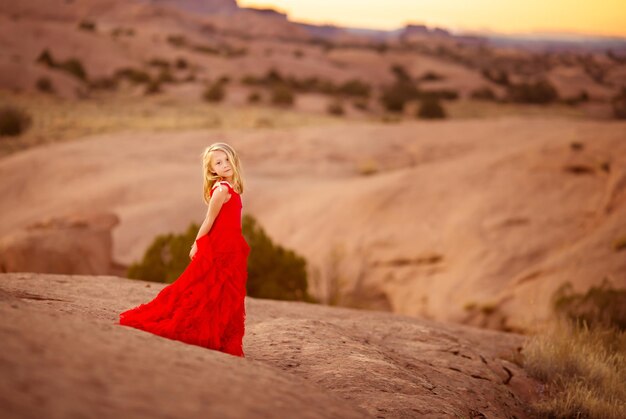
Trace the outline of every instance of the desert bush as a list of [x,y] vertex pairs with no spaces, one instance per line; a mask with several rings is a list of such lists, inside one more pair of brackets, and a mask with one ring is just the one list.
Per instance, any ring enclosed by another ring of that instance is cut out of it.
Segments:
[[64,61],[60,62],[56,62],[48,49],[44,49],[37,58],[36,62],[47,66],[56,69],[67,72],[73,76],[78,78],[83,81],[87,81],[87,74],[81,62],[76,58],[70,58]]
[[445,78],[444,76],[432,71],[428,71],[424,73],[417,79],[425,82],[432,81],[444,80]]
[[88,20],[81,20],[78,25],[78,29],[91,32],[95,32],[96,28],[96,26],[95,22]]
[[626,86],[621,88],[621,90],[614,98],[613,96],[611,103],[614,117],[617,119],[626,119]]
[[508,86],[507,95],[509,100],[520,103],[541,104],[546,104],[554,101],[558,99],[558,93],[554,86],[546,80],[538,80],[540,81],[526,83],[512,84]]
[[437,98],[426,98],[420,101],[420,105],[417,110],[416,116],[423,119],[441,119],[446,118],[446,114],[444,109]]
[[115,27],[111,32],[111,36],[115,38],[121,36],[126,36],[130,37],[135,35],[135,30],[132,28]]
[[590,328],[586,325],[560,321],[544,332],[529,337],[524,344],[521,352],[524,369],[532,376],[545,383],[545,397],[533,405],[538,417],[566,418],[616,419],[626,417],[626,355],[626,332],[613,328]]
[[470,93],[470,97],[473,99],[477,100],[490,101],[494,101],[496,100],[496,96],[492,89],[488,87],[482,87],[474,90]]
[[87,81],[87,74],[83,66],[81,61],[76,58],[70,58],[58,64],[57,63],[56,68],[66,72],[83,81]]
[[16,136],[20,135],[29,128],[32,122],[31,116],[25,111],[17,107],[10,105],[6,105],[0,108],[0,136]]
[[271,93],[271,100],[273,104],[280,106],[289,106],[293,105],[294,101],[294,95],[292,89],[287,85],[283,83],[276,83],[273,87]]
[[220,54],[220,50],[216,48],[206,45],[195,45],[193,46],[192,47],[192,51],[193,50],[200,53],[211,55],[218,55]]
[[36,60],[36,62],[45,65],[49,67],[55,67],[55,62],[52,56],[52,55],[48,49],[44,49],[40,54]]
[[125,67],[127,68],[122,68],[115,71],[114,75],[115,79],[119,79],[124,78],[135,84],[149,83],[151,79],[149,74],[147,72],[130,67]]
[[176,81],[171,72],[169,68],[162,68],[159,73],[156,79],[157,83],[173,83]]
[[114,90],[118,84],[118,80],[114,77],[98,77],[100,78],[93,79],[89,81],[89,87],[94,89],[109,90]]
[[395,77],[398,82],[409,82],[413,79],[412,78],[407,70],[402,65],[398,64],[393,64],[390,68],[391,72],[393,73]]
[[175,67],[178,69],[185,69],[189,67],[189,65],[186,59],[181,57],[180,57],[176,59],[175,63]]
[[621,251],[626,250],[626,236],[622,237],[621,237],[615,240],[613,244],[613,249],[616,251]]
[[258,103],[260,102],[262,98],[260,93],[256,91],[252,91],[254,92],[250,92],[247,98],[248,102],[251,103]]
[[327,111],[328,113],[333,115],[340,116],[345,114],[345,110],[343,104],[340,100],[336,99],[331,101],[330,101],[327,106]]
[[225,96],[226,92],[225,91],[224,85],[221,81],[216,81],[206,87],[202,97],[205,100],[211,102],[219,102],[223,100]]
[[459,95],[456,90],[448,89],[429,89],[427,90],[419,90],[417,94],[420,99],[431,99],[450,100],[454,100],[458,99]]
[[484,78],[497,84],[504,86],[509,86],[510,82],[508,74],[505,70],[483,69],[481,72]]
[[166,41],[171,45],[175,47],[181,48],[182,47],[187,46],[187,39],[182,35],[169,35],[166,37]]
[[274,243],[254,218],[250,215],[245,214],[242,218],[242,230],[245,238],[251,249],[248,264],[248,276],[247,287],[248,295],[259,298],[268,298],[282,300],[300,300],[314,302],[313,298],[307,293],[308,285],[306,269],[306,259],[292,251]]
[[353,101],[352,104],[354,108],[363,111],[367,111],[369,108],[369,101],[365,98],[361,98]]
[[600,286],[591,288],[585,293],[573,293],[571,283],[564,283],[552,296],[552,307],[558,318],[550,328],[527,339],[522,350],[524,368],[534,377],[546,383],[548,397],[533,406],[541,416],[559,418],[626,418],[626,369],[626,289],[614,289],[606,278]]
[[[292,251],[274,243],[254,218],[250,215],[244,214],[242,218],[242,232],[250,248],[247,269],[248,273],[247,284],[247,295],[258,298],[267,298],[283,300],[300,300],[314,302],[313,298],[307,292],[306,260]],[[132,278],[155,282],[172,283],[180,276],[189,263],[189,250],[195,239],[199,226],[192,222],[185,232],[178,234],[166,234],[157,236],[148,248],[141,261],[131,265],[127,273],[128,277]]]
[[387,111],[394,112],[402,112],[406,102],[416,99],[419,95],[419,91],[413,83],[409,81],[402,82],[398,81],[390,86],[384,87],[379,99],[382,105]]
[[626,289],[613,289],[610,282],[606,277],[599,286],[593,286],[585,294],[579,294],[573,292],[571,283],[567,282],[557,289],[552,298],[553,307],[556,313],[573,322],[584,323],[590,326],[594,327],[598,325],[612,327],[616,327],[622,331],[626,331]]
[[151,80],[151,81],[147,83],[144,92],[145,95],[151,95],[159,93],[162,93],[161,84],[158,80]]
[[165,68],[169,69],[170,67],[170,62],[165,59],[161,58],[151,58],[147,63],[149,66],[154,67],[161,68]]
[[54,87],[49,77],[43,76],[39,78],[38,78],[36,82],[36,87],[39,91],[47,93],[51,93],[54,92]]
[[305,56],[304,52],[302,50],[298,49],[297,49],[293,51],[294,58],[295,57],[299,59]]
[[369,84],[363,82],[357,79],[352,79],[341,84],[337,89],[338,93],[349,96],[364,97],[369,97],[371,88]]

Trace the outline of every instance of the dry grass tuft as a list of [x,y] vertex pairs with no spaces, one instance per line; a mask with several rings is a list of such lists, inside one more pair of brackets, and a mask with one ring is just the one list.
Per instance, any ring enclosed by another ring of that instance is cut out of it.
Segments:
[[534,406],[540,416],[558,418],[626,418],[626,340],[626,332],[614,327],[599,326],[594,328],[589,328],[586,323],[574,323],[560,320],[544,332],[533,336],[528,339],[522,351],[525,369],[534,377],[546,383],[547,391],[544,398]]

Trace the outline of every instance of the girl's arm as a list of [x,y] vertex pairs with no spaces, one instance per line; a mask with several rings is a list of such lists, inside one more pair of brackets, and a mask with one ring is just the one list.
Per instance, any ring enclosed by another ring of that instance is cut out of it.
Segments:
[[214,193],[210,199],[206,216],[197,234],[196,239],[197,240],[201,237],[209,232],[221,208],[229,194],[228,188],[224,187],[221,184]]

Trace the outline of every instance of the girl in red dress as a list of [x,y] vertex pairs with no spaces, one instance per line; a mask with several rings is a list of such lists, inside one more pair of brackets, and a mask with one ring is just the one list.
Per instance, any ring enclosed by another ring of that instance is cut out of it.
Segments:
[[209,208],[190,251],[190,262],[182,274],[172,283],[163,288],[153,300],[121,313],[119,324],[129,326],[168,338],[244,357],[242,342],[244,336],[246,283],[247,279],[247,262],[250,249],[242,234],[241,222],[243,183],[239,158],[232,147],[224,143],[214,143],[203,151],[204,200]]

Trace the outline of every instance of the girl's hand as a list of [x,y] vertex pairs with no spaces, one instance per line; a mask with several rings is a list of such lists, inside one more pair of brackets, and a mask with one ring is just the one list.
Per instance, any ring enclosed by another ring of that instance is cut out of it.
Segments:
[[191,250],[189,254],[190,259],[194,259],[193,258],[197,251],[197,245],[195,241],[194,240],[193,246],[192,244]]

